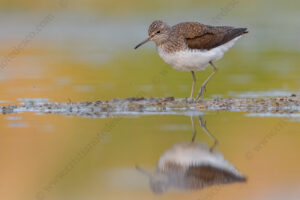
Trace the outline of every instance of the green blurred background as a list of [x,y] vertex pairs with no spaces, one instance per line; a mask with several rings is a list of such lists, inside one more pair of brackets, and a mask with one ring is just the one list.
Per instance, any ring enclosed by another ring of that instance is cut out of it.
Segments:
[[[293,93],[299,93],[300,81],[300,44],[299,1],[260,0],[186,1],[148,1],[132,0],[126,1],[80,0],[42,1],[1,0],[0,5],[0,90],[0,105],[17,104],[28,98],[42,98],[52,102],[66,102],[104,100],[134,96],[157,97],[173,96],[183,98],[189,95],[192,79],[190,73],[176,71],[162,61],[155,51],[154,44],[148,44],[137,50],[132,48],[146,37],[149,24],[154,20],[161,19],[172,25],[184,21],[198,21],[205,24],[216,25],[227,25],[249,28],[249,33],[239,40],[233,48],[216,64],[221,69],[207,87],[206,97],[246,97],[289,95]],[[220,113],[210,112],[204,114],[208,127],[220,141],[218,150],[243,173],[247,176],[249,181],[245,184],[230,185],[220,189],[209,188],[202,191],[180,192],[174,191],[162,196],[156,196],[150,192],[145,178],[135,171],[134,167],[136,163],[153,171],[160,155],[173,144],[190,140],[192,132],[189,116],[154,116],[96,119],[88,119],[51,115],[37,115],[33,113],[23,113],[0,116],[0,181],[0,199],[36,199],[36,195],[43,190],[45,199],[199,199],[213,193],[213,199],[291,199],[295,196],[299,196],[300,174],[300,163],[296,153],[300,150],[299,133],[299,118],[268,117],[262,118],[257,116],[249,117],[242,113]],[[98,134],[103,132],[109,120],[117,123],[110,129],[105,131],[109,137],[108,141],[99,143],[46,193],[45,189],[66,166],[68,162]],[[265,138],[267,133],[283,121],[287,124],[250,160],[245,156]],[[204,81],[211,72],[210,68],[197,74],[200,81]],[[202,134],[197,139],[208,143],[212,142]]]

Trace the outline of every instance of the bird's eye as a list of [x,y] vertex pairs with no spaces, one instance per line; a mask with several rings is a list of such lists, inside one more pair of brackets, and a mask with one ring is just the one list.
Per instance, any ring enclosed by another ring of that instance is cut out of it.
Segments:
[[159,30],[155,33],[159,34],[160,32],[160,30]]

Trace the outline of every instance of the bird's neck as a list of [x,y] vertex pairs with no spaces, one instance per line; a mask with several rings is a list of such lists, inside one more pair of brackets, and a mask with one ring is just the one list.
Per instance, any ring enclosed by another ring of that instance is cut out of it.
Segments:
[[169,39],[159,44],[156,44],[158,50],[162,51],[166,53],[173,53],[184,49],[185,47],[184,42],[179,39],[175,40],[176,39],[169,38]]

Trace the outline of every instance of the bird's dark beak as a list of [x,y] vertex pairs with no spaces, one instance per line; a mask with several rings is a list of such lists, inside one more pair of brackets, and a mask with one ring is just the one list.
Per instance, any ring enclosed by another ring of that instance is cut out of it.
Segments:
[[147,38],[147,39],[137,45],[134,49],[136,49],[142,45],[148,42],[149,40],[150,42],[150,38]]
[[151,177],[151,173],[146,171],[138,166],[136,166],[136,170],[148,177],[150,178]]

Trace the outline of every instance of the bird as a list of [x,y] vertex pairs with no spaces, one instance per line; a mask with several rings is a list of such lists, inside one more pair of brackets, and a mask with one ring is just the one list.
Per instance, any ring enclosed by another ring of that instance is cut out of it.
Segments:
[[[198,22],[185,22],[177,24],[173,26],[168,25],[167,23],[160,20],[154,20],[148,28],[148,37],[134,48],[136,49],[147,42],[152,41],[156,44],[156,49],[160,57],[168,64],[177,70],[191,73],[193,80],[190,98],[191,100],[199,101],[203,100],[203,95],[206,90],[207,83],[211,80],[218,70],[214,62],[221,59],[226,51],[233,46],[238,39],[248,32],[248,28],[236,28],[229,26],[213,26],[202,24]],[[194,100],[193,96],[196,82],[197,81],[195,72],[206,69],[210,65],[213,67],[213,71],[201,86],[197,96]]]
[[209,147],[206,143],[195,141],[195,138],[197,133],[192,117],[193,134],[192,141],[180,142],[167,149],[160,157],[157,164],[155,172],[149,172],[136,165],[137,170],[148,177],[151,190],[156,194],[162,194],[167,192],[171,188],[181,190],[200,190],[215,185],[229,184],[239,182],[246,182],[247,178],[239,171],[225,158],[221,152],[217,152],[215,149],[217,142],[216,138],[212,135],[206,127],[206,124],[201,116],[198,117],[200,125],[204,131],[214,142],[213,146]]
[[200,190],[215,185],[229,184],[239,182],[246,182],[247,178],[241,173],[228,161],[224,157],[222,153],[211,151],[210,149],[204,142],[183,142],[174,145],[163,154],[160,156],[155,173],[146,171],[138,166],[135,166],[137,170],[148,177],[151,190],[156,194],[162,194],[167,192],[171,188],[182,190]]

